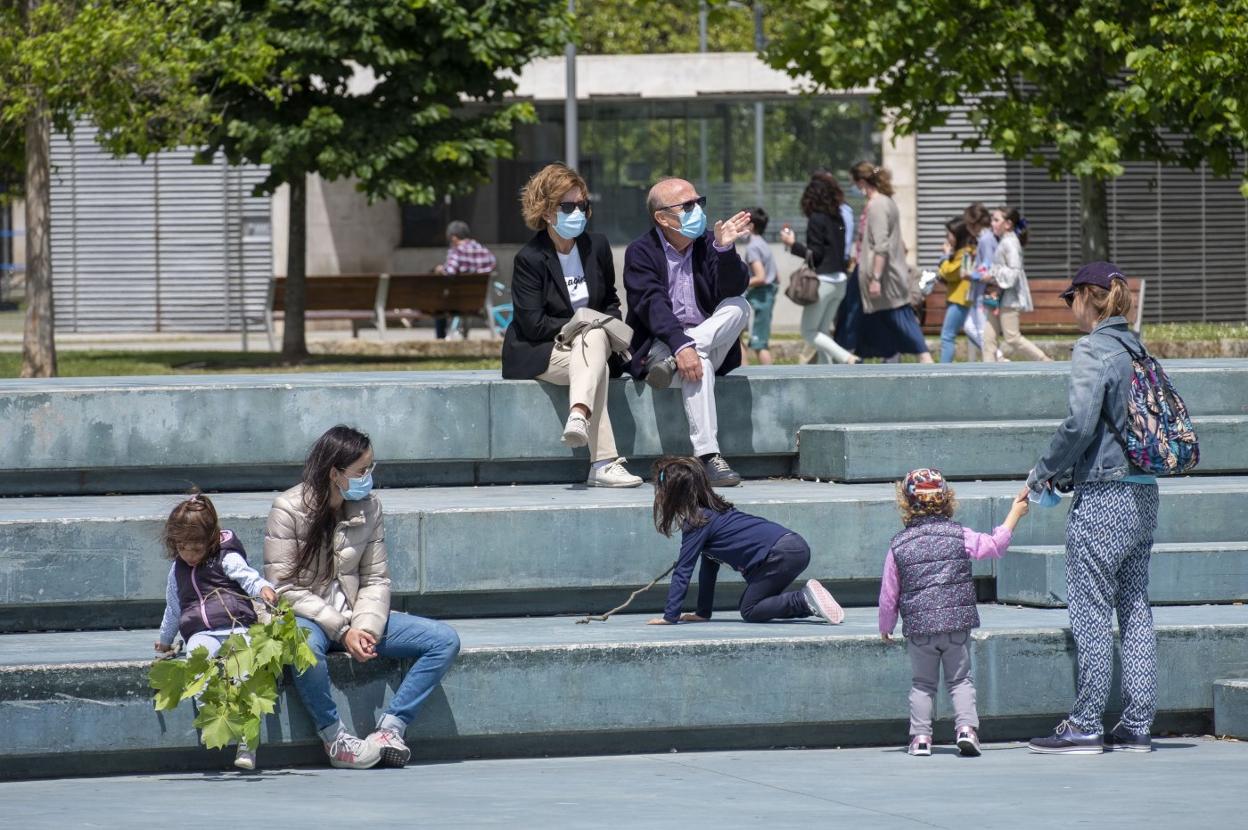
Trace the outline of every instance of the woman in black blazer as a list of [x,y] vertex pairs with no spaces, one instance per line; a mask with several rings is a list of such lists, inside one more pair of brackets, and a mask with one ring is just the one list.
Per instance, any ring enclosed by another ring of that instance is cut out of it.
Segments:
[[501,358],[504,379],[535,379],[569,387],[569,411],[561,439],[568,447],[588,446],[592,463],[586,484],[605,487],[637,487],[642,480],[628,472],[618,454],[607,409],[608,379],[621,375],[622,363],[613,357],[606,333],[601,328],[589,329],[565,347],[556,346],[555,338],[577,309],[585,307],[621,318],[611,247],[604,235],[583,233],[590,214],[587,183],[573,170],[561,164],[550,164],[532,177],[522,191],[522,209],[526,225],[538,232],[515,256],[512,283],[513,319],[506,332]]

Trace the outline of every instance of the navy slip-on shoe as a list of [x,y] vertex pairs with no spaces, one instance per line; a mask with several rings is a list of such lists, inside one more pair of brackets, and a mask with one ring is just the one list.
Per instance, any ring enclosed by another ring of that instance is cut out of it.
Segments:
[[1104,737],[1105,751],[1152,752],[1151,736],[1147,734],[1139,735],[1128,732],[1120,723]]
[[1104,741],[1101,732],[1083,733],[1067,720],[1058,725],[1053,735],[1032,739],[1029,743],[1029,748],[1033,753],[1050,754],[1101,754],[1104,750]]

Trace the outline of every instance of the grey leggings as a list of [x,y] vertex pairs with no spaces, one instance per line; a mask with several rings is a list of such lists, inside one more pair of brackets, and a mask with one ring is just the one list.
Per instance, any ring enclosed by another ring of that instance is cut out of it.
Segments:
[[909,695],[910,713],[910,735],[932,735],[932,722],[936,691],[942,665],[944,670],[945,682],[952,698],[956,728],[968,726],[978,729],[979,723],[976,702],[976,691],[971,677],[970,630],[930,635],[911,635],[908,639],[908,651],[912,661],[913,685]]

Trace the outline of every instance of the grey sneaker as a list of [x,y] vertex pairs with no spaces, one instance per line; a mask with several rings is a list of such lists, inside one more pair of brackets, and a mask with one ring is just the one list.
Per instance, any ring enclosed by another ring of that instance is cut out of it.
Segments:
[[568,415],[560,441],[565,445],[572,448],[586,446],[588,442],[588,419],[578,410],[574,410]]
[[802,590],[803,596],[812,615],[820,617],[829,624],[840,624],[844,619],[844,611],[831,594],[816,580],[812,579],[807,581]]
[[667,345],[660,341],[656,340],[649,351],[645,363],[647,370],[644,380],[652,388],[657,390],[669,388],[676,371],[676,361]]
[[255,751],[250,749],[245,742],[240,741],[237,747],[234,764],[237,768],[250,771],[255,769],[256,765],[256,755]]
[[741,478],[728,464],[722,456],[717,453],[704,462],[704,467],[710,483],[714,487],[732,487],[740,484]]
[[380,765],[390,767],[404,767],[409,760],[411,752],[402,736],[392,730],[383,728],[375,731],[368,737],[367,741],[378,749],[380,756]]
[[1106,751],[1148,752],[1152,751],[1150,734],[1139,735],[1128,732],[1120,722],[1104,737],[1104,747]]
[[324,744],[331,766],[338,768],[355,769],[367,769],[377,765],[381,758],[380,749],[374,742],[358,738],[343,730],[333,741]]

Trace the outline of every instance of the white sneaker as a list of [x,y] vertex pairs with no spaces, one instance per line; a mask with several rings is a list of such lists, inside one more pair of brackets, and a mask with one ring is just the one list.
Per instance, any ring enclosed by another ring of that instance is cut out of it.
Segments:
[[624,488],[639,487],[642,483],[642,479],[628,472],[624,465],[628,459],[621,457],[608,464],[598,467],[591,466],[586,485],[593,487]]
[[391,767],[404,767],[410,758],[411,752],[402,736],[389,729],[378,729],[366,739],[379,748],[381,765]]
[[381,758],[380,749],[375,743],[357,737],[344,730],[333,741],[324,744],[331,766],[339,768],[354,769],[367,769],[377,765]]
[[565,445],[574,448],[588,445],[588,419],[578,410],[573,410],[567,418],[561,438],[561,442]]

